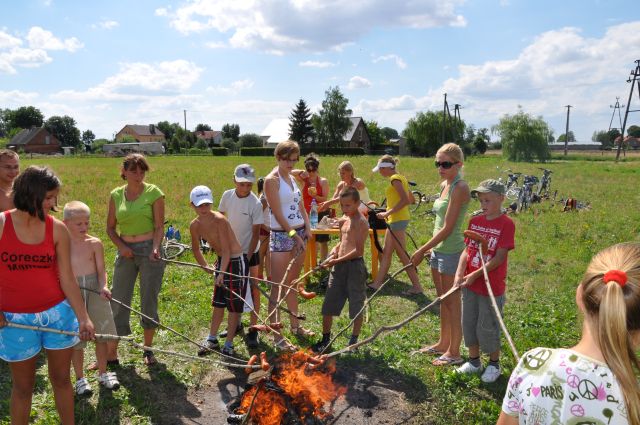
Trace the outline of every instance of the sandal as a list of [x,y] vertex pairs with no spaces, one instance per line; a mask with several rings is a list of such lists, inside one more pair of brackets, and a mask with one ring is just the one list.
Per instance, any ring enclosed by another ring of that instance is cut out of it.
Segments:
[[451,366],[460,365],[464,363],[464,360],[460,357],[456,358],[443,355],[432,361],[432,365],[437,366]]
[[285,339],[281,339],[280,341],[275,342],[275,347],[278,351],[295,352],[297,351],[297,348],[286,340]]
[[143,360],[144,364],[148,366],[152,366],[158,363],[154,355],[153,351],[149,350],[144,350],[143,353]]
[[299,327],[292,327],[291,329],[291,333],[297,336],[306,337],[311,337],[315,335],[316,334],[312,331],[301,326],[297,326]]
[[412,354],[423,354],[441,356],[445,353],[443,352],[438,350],[433,347],[429,346],[426,346],[412,352]]

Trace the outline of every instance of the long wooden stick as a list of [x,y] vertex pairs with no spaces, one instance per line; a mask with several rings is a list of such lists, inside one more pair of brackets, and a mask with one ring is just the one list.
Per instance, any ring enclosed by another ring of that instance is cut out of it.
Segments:
[[460,289],[458,286],[454,286],[444,294],[438,297],[432,302],[414,313],[404,320],[394,325],[388,326],[383,326],[377,329],[370,337],[337,351],[327,354],[328,359],[353,350],[363,345],[370,343],[379,337],[384,332],[388,332],[397,330],[401,328],[418,317],[423,314],[437,303],[442,301]]

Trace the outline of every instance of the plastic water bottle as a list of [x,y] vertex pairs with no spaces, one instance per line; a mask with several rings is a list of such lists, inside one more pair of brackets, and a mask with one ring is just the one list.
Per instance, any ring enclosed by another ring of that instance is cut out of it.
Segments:
[[310,219],[310,224],[312,229],[316,229],[317,228],[318,220],[318,210],[317,205],[315,199],[312,199],[311,204],[309,217]]
[[165,236],[168,239],[172,239],[174,236],[174,227],[170,224],[168,228],[167,229]]
[[181,239],[181,235],[179,230],[177,228],[174,233],[174,238],[176,241],[180,241]]

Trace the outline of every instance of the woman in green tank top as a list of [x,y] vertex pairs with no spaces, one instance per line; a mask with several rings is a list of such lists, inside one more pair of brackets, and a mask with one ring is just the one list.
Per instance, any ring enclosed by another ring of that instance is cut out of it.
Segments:
[[[414,253],[411,260],[416,267],[422,262],[426,254],[430,254],[431,271],[437,295],[441,296],[453,286],[460,255],[465,248],[462,227],[470,198],[470,191],[466,182],[461,179],[461,169],[463,165],[463,153],[459,146],[453,143],[449,143],[442,146],[436,154],[435,164],[442,179],[440,197],[433,203],[436,216],[432,238]],[[460,295],[458,291],[442,302],[440,309],[440,338],[435,344],[424,347],[419,351],[441,355],[432,363],[437,366],[461,364],[460,347],[462,339]]]

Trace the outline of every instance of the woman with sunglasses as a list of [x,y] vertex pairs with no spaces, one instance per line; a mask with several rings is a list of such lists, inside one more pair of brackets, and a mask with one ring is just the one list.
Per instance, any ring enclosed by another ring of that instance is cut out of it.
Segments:
[[[417,268],[427,253],[431,251],[430,263],[432,276],[438,297],[442,295],[452,287],[460,256],[465,247],[462,226],[470,199],[470,190],[467,183],[462,179],[463,153],[459,146],[452,142],[441,146],[436,155],[435,165],[442,180],[440,196],[434,203],[433,209],[436,215],[432,238],[412,255],[411,261]],[[440,355],[433,363],[437,366],[462,364],[463,360],[460,355],[460,346],[462,338],[460,292],[455,292],[440,304],[440,338],[436,344],[422,348],[420,352]]]
[[[299,161],[300,149],[296,142],[288,140],[278,144],[274,152],[278,165],[266,176],[264,186],[265,194],[270,211],[270,269],[272,281],[281,282],[286,275],[284,286],[272,286],[269,304],[269,315],[271,323],[279,322],[279,311],[276,307],[283,296],[287,292],[286,301],[288,309],[293,312],[298,312],[297,292],[293,291],[287,291],[289,284],[297,278],[304,263],[305,242],[311,235],[309,219],[304,206],[302,194],[296,183],[292,173],[295,163]],[[313,336],[312,332],[300,326],[299,319],[290,314],[291,333],[298,336]],[[277,348],[290,351],[297,349],[286,341],[280,333],[274,331],[274,341]],[[286,272],[290,262],[295,259],[291,269]]]
[[[315,200],[318,211],[318,222],[325,216],[329,216],[329,211],[323,211],[321,213],[319,206],[327,200],[329,192],[329,184],[327,179],[319,176],[319,170],[320,160],[313,152],[304,159],[305,170],[293,170],[292,173],[299,182],[303,184],[302,193],[305,210],[309,216],[312,203]],[[320,247],[320,252],[321,260],[327,259],[328,251],[328,247],[329,235],[315,235],[316,241]]]
[[[377,165],[372,170],[389,179],[390,184],[386,190],[387,208],[385,212],[377,214],[378,218],[387,220],[387,228],[385,234],[383,251],[380,260],[380,267],[376,279],[367,287],[371,290],[377,290],[380,286],[388,273],[391,263],[394,250],[404,266],[410,263],[410,259],[406,249],[406,232],[410,219],[409,206],[411,202],[408,183],[406,177],[398,173],[396,169],[397,161],[390,155],[384,155],[378,161]],[[423,294],[416,268],[410,267],[406,271],[412,283],[412,288],[404,291],[403,295],[413,296]]]

